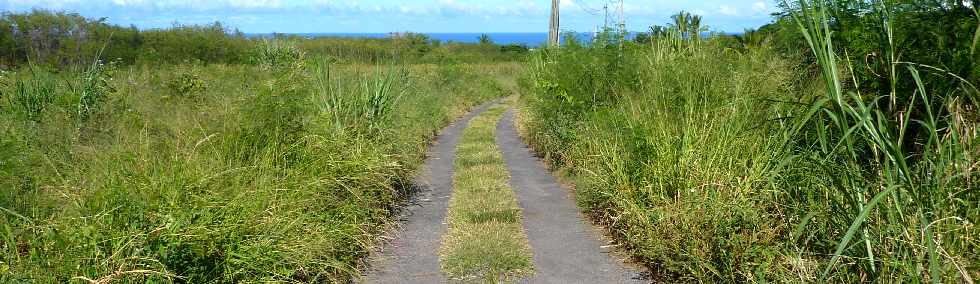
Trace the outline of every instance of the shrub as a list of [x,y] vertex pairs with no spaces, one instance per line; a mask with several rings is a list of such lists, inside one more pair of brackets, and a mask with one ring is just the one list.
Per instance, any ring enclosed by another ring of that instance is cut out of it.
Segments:
[[272,39],[263,39],[257,44],[252,52],[251,62],[264,68],[279,70],[285,68],[295,68],[302,63],[304,56],[304,52],[299,49],[295,41],[281,38],[274,38]]
[[187,62],[220,63],[242,63],[251,43],[241,32],[229,29],[219,23],[187,26],[176,25],[167,29],[140,30],[135,27],[124,27],[106,23],[104,19],[89,19],[75,13],[34,10],[26,13],[0,13],[0,65],[8,64],[15,65],[31,62],[35,64],[64,68],[88,63],[92,57],[100,57],[131,64],[139,61],[176,63]]
[[206,82],[193,72],[187,71],[179,74],[167,82],[167,86],[173,96],[180,97],[192,97],[203,93],[207,88]]
[[0,70],[0,110],[2,110],[4,100],[7,99],[6,95],[6,91],[10,84],[10,80],[7,72],[1,69]]

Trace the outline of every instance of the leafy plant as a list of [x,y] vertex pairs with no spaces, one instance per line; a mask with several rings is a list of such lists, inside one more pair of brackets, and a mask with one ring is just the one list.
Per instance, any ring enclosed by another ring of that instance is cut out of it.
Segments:
[[14,91],[10,96],[11,104],[20,115],[24,119],[36,122],[41,122],[43,114],[52,105],[55,100],[57,83],[55,78],[43,71],[34,71],[32,76],[27,79],[19,79],[14,82]]
[[109,95],[117,91],[111,84],[117,68],[115,61],[105,65],[102,61],[97,60],[86,71],[82,73],[81,82],[81,89],[76,91],[79,97],[78,110],[78,115],[80,119],[87,120],[99,105],[103,103]]
[[478,38],[480,44],[483,45],[492,45],[494,44],[492,38],[487,34],[481,34]]
[[274,38],[272,39],[263,39],[256,45],[251,58],[252,63],[265,68],[276,70],[287,68],[293,68],[302,63],[304,56],[304,52],[300,50],[295,42],[281,38]]
[[173,96],[180,97],[191,97],[202,94],[207,88],[206,82],[198,75],[192,72],[188,71],[179,74],[167,82],[167,86]]
[[[950,235],[967,236],[974,233],[970,221],[977,218],[957,207],[977,202],[977,195],[970,192],[971,166],[975,159],[968,154],[976,150],[968,141],[977,136],[976,132],[961,127],[974,127],[953,121],[961,110],[954,107],[959,104],[956,97],[939,97],[930,90],[914,64],[905,64],[910,79],[903,79],[898,72],[887,73],[892,90],[869,100],[863,94],[859,78],[846,79],[842,74],[855,74],[849,61],[838,60],[828,7],[824,2],[799,0],[800,12],[794,16],[820,67],[827,97],[814,106],[821,109],[816,118],[822,160],[842,162],[845,167],[838,169],[831,168],[830,174],[840,177],[839,181],[831,186],[838,197],[829,199],[840,209],[829,211],[829,219],[838,222],[846,220],[847,230],[841,235],[821,276],[824,281],[836,278],[846,280],[856,274],[867,274],[894,279],[899,275],[920,281],[943,282],[946,278],[972,282],[972,277],[961,260],[976,260],[979,256],[971,252],[974,244],[955,242],[943,244],[942,239],[958,238]],[[896,19],[890,18],[889,3],[879,2],[877,10],[882,16],[882,28],[890,38]],[[848,256],[863,260],[844,268],[838,268],[840,260]],[[909,105],[901,111],[894,105],[896,94],[912,99],[899,101]],[[913,237],[899,233],[904,228],[915,228],[924,235]],[[915,88],[907,89],[894,82],[902,80],[914,82]],[[915,107],[921,107],[921,119],[912,119]],[[895,53],[897,47],[889,44],[887,54]],[[897,67],[903,64],[892,59],[890,63]],[[848,80],[855,84],[853,88],[845,87]],[[929,267],[922,273],[915,267]],[[914,124],[920,131],[911,131]],[[805,220],[799,227],[808,226]],[[858,249],[851,243],[859,243]]]
[[395,69],[383,70],[379,69],[369,77],[358,78],[358,83],[332,83],[328,63],[320,61],[316,64],[314,71],[315,99],[318,103],[321,112],[330,117],[331,124],[338,129],[351,129],[361,133],[380,134],[390,124],[394,114],[394,106],[405,96],[405,91],[400,84],[406,79],[406,73],[402,70]]

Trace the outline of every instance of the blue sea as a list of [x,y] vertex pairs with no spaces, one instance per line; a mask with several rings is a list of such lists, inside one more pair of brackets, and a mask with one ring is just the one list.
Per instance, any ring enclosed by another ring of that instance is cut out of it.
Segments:
[[[492,39],[494,43],[502,45],[509,45],[513,44],[520,45],[525,45],[529,47],[535,47],[540,46],[546,43],[548,38],[548,33],[485,33]],[[424,33],[433,39],[445,42],[478,43],[482,33]],[[312,38],[321,37],[338,37],[361,38],[386,38],[392,35],[388,33],[294,33],[296,34],[286,34]],[[591,41],[592,33],[579,33],[578,39],[585,41]],[[271,34],[249,34],[250,37],[258,37],[271,36]]]

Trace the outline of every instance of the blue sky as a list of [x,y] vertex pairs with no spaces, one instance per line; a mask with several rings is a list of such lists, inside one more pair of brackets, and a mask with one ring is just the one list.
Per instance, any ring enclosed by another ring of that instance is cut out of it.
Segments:
[[[341,32],[348,33],[380,33],[407,31],[432,33],[443,32],[546,32],[550,0],[409,0],[399,1],[377,0],[97,0],[0,0],[0,8],[4,11],[27,11],[33,8],[70,11],[94,18],[106,17],[110,23],[148,28],[168,27],[177,22],[184,24],[198,24],[219,21],[248,33],[282,32],[287,33]],[[666,23],[674,12],[685,10],[704,16],[704,22],[716,31],[737,32],[769,22],[777,0],[712,0],[692,1],[670,0],[624,0],[628,30],[641,31],[650,25]],[[561,0],[562,30],[591,31],[604,23],[601,9],[605,0]]]

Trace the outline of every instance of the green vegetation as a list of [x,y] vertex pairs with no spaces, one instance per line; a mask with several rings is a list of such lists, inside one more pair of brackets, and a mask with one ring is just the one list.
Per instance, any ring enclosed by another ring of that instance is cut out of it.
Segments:
[[489,38],[480,38],[481,42],[477,44],[450,42],[442,42],[434,40],[423,34],[411,33],[392,34],[389,38],[377,39],[318,38],[301,41],[300,47],[312,53],[321,54],[333,61],[340,62],[382,63],[399,62],[426,63],[461,62],[479,63],[496,62],[512,62],[526,57],[529,50],[526,46],[516,45],[509,45],[501,46],[488,42]]
[[455,279],[497,282],[501,278],[515,278],[529,273],[533,268],[531,251],[522,223],[522,214],[515,195],[509,184],[510,175],[501,153],[496,144],[496,125],[506,109],[507,105],[496,105],[472,120],[465,131],[457,148],[454,178],[454,192],[450,201],[447,221],[449,228],[444,238],[440,254],[443,270]]
[[[464,64],[458,63],[370,65],[354,62],[340,64],[325,55],[303,50],[304,39],[248,39],[216,26],[133,32],[135,46],[121,44],[128,36],[116,27],[70,15],[37,11],[27,15],[4,14],[0,28],[10,28],[9,21],[50,20],[29,27],[46,27],[50,24],[90,28],[86,41],[68,42],[63,34],[28,38],[43,44],[24,47],[22,33],[0,32],[2,41],[0,59],[15,70],[0,72],[0,283],[137,282],[220,283],[257,282],[343,282],[359,274],[359,262],[367,255],[399,199],[405,196],[414,169],[420,164],[430,139],[444,126],[472,106],[506,94],[498,79],[514,73],[514,64]],[[112,34],[112,41],[96,41]]]
[[[802,1],[785,7],[796,35],[758,33],[741,36],[690,37],[690,20],[655,30],[639,43],[631,42],[621,47],[611,34],[588,46],[573,42],[559,50],[547,50],[534,54],[522,79],[521,122],[529,142],[576,183],[580,204],[659,277],[669,282],[907,282],[960,283],[980,279],[980,233],[976,226],[980,219],[978,120],[975,55],[967,44],[924,46],[913,42],[927,37],[897,28],[916,26],[904,20],[928,15],[901,5],[871,1]],[[850,29],[838,17],[851,15],[878,26],[887,40],[874,42],[834,31]],[[783,53],[781,38],[806,43],[805,53]],[[960,18],[968,27],[971,40],[978,27],[976,18]],[[963,5],[924,4],[924,9],[962,9]],[[923,65],[910,60],[920,56],[948,64]],[[949,30],[938,36],[964,38],[963,30]],[[855,58],[881,59],[885,55],[884,65],[869,64]],[[945,59],[926,54],[964,54],[969,56]],[[839,9],[865,3],[866,11]],[[851,49],[858,42],[876,49]],[[890,41],[901,36],[908,41]]]
[[6,12],[0,15],[0,67],[20,65],[29,61],[36,64],[63,67],[86,65],[96,57],[131,64],[138,62],[155,62],[178,63],[190,62],[211,63],[242,63],[248,58],[251,47],[250,42],[242,33],[225,27],[219,23],[202,26],[188,26],[178,25],[170,29],[141,31],[133,27],[121,27],[105,23],[104,19],[96,20],[69,13],[38,10],[30,13],[18,14]]
[[[0,69],[31,63],[62,68],[89,64],[94,57],[125,64],[188,63],[212,64],[217,63],[231,64],[248,63],[258,56],[269,56],[269,51],[260,47],[276,48],[266,44],[269,38],[251,37],[218,23],[200,26],[192,25],[177,25],[168,29],[139,30],[134,27],[122,27],[105,23],[104,19],[88,19],[77,14],[38,10],[28,13],[0,13]],[[293,47],[311,54],[326,58],[335,63],[431,63],[464,62],[472,63],[509,62],[525,57],[529,48],[517,45],[500,46],[487,42],[472,44],[436,41],[423,34],[404,33],[381,39],[320,38],[307,39],[297,36],[271,35],[280,42],[298,42]]]

